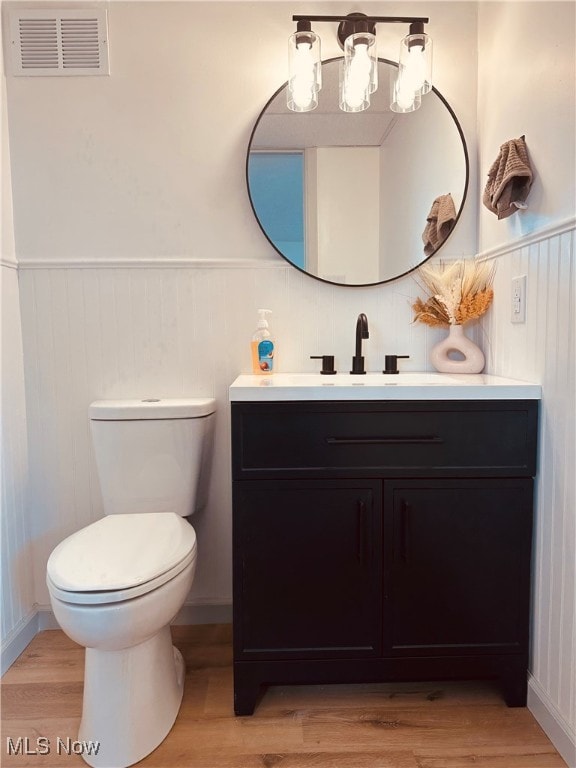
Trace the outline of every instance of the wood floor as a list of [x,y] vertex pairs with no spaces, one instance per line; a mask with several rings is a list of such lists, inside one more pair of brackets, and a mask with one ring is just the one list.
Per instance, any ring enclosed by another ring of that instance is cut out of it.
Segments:
[[[187,677],[183,703],[177,720],[167,739],[137,766],[157,768],[565,768],[565,764],[527,709],[510,709],[503,703],[497,686],[489,683],[445,683],[268,687],[253,717],[234,718],[232,703],[231,628],[225,625],[174,628],[174,641],[187,662]],[[52,748],[58,738],[76,740],[82,701],[83,650],[58,631],[40,633],[2,679],[2,735],[0,763],[4,768],[31,766],[86,766],[80,755],[58,754],[8,755],[8,739],[16,745],[18,737],[28,737],[29,750],[36,749],[38,737],[48,737]]]

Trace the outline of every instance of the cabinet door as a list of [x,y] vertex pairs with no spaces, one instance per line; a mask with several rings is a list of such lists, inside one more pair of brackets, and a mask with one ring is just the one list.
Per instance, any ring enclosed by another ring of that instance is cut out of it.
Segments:
[[391,482],[385,484],[385,535],[388,566],[385,575],[386,604],[384,626],[387,649],[398,655],[412,655],[468,653],[514,653],[527,649],[532,518],[532,480],[443,480]]
[[327,658],[377,655],[381,648],[381,484],[377,481],[335,481],[238,482],[234,484],[234,625],[236,658]]

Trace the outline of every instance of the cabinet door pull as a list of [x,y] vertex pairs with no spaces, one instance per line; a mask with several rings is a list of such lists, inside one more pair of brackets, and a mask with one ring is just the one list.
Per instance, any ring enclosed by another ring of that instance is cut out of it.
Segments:
[[400,537],[400,555],[403,562],[407,564],[409,560],[410,530],[410,520],[411,506],[406,501],[402,500],[401,505]]
[[326,442],[331,445],[367,445],[390,444],[434,444],[443,443],[443,439],[437,436],[392,436],[388,437],[352,438],[344,437],[327,437]]
[[356,538],[356,551],[357,559],[361,566],[364,566],[365,562],[365,540],[366,524],[365,520],[366,516],[366,505],[363,500],[358,500],[357,505],[357,515]]

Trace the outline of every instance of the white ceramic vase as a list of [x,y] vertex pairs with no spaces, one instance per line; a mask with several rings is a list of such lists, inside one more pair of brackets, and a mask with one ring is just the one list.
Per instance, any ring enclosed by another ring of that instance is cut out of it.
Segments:
[[[479,373],[483,370],[485,363],[484,355],[480,348],[466,336],[462,325],[450,325],[448,336],[432,348],[430,357],[432,365],[440,372],[449,373]],[[450,357],[450,352],[459,352],[465,359],[454,359]]]

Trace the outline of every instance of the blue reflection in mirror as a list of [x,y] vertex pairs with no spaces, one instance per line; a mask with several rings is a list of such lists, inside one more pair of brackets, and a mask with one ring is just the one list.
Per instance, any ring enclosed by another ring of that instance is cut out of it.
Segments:
[[261,224],[267,235],[278,250],[297,267],[305,269],[304,228],[304,156],[302,152],[259,152],[251,151],[248,168],[249,186],[251,198]]

